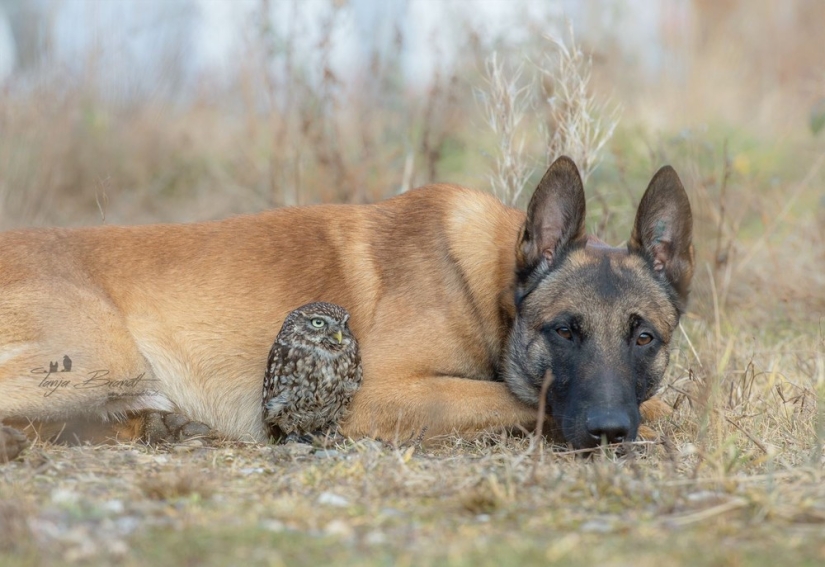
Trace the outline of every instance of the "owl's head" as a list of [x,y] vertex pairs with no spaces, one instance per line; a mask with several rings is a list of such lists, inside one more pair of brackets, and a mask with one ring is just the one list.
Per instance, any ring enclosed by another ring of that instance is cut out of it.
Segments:
[[279,342],[294,342],[297,338],[308,344],[322,347],[327,350],[338,351],[346,349],[355,340],[348,326],[349,314],[346,309],[338,305],[324,302],[314,302],[302,306],[289,313],[278,336]]

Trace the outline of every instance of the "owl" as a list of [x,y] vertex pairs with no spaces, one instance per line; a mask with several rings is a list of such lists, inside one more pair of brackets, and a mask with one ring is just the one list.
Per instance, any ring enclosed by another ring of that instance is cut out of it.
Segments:
[[357,343],[348,326],[349,313],[342,307],[331,303],[315,302],[298,308],[288,314],[269,354],[263,387],[263,419],[269,431],[276,439],[285,436],[292,438],[322,433],[336,425],[343,416],[352,396],[360,385],[362,376],[361,362]]

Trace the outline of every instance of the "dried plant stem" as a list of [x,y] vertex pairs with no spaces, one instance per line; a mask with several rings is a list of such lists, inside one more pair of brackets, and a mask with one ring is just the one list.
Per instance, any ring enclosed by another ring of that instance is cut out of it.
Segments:
[[539,462],[539,451],[542,446],[543,430],[547,414],[546,409],[546,405],[547,393],[553,380],[553,373],[547,370],[543,380],[539,396],[539,400],[537,414],[537,421],[533,437],[533,465],[531,473],[531,478],[534,483],[537,478],[537,473]]
[[526,164],[523,153],[524,147],[524,138],[519,132],[519,127],[529,107],[529,85],[520,85],[523,69],[520,65],[509,77],[496,51],[485,61],[485,79],[488,89],[480,95],[484,110],[486,122],[496,136],[497,142],[497,150],[494,167],[490,179],[494,194],[507,204],[513,205],[517,203],[527,181],[532,174],[532,168]]
[[545,134],[547,141],[547,162],[551,162],[560,155],[567,155],[577,163],[583,180],[587,180],[600,163],[602,151],[612,136],[618,123],[619,108],[609,109],[609,101],[601,102],[591,93],[592,59],[584,54],[580,47],[576,44],[572,26],[568,25],[569,41],[548,37],[555,47],[555,55],[548,55],[538,67],[545,78],[543,85],[546,103],[550,105],[551,113],[550,124]]

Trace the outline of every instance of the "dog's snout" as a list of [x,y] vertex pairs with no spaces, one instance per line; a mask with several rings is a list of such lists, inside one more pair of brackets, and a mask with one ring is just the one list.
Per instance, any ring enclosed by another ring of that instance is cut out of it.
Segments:
[[610,443],[620,443],[628,439],[632,426],[632,421],[630,416],[626,412],[605,410],[596,410],[591,412],[587,415],[586,422],[586,429],[592,440],[597,444],[601,443],[603,439]]

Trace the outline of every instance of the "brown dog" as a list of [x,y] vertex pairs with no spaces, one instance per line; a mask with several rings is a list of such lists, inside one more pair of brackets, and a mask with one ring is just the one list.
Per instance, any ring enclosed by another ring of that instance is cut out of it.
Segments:
[[[351,314],[351,326],[361,345],[364,380],[342,429],[346,435],[401,439],[420,434],[475,434],[485,429],[534,425],[542,378],[549,372],[556,376],[547,398],[566,438],[578,447],[635,437],[640,404],[652,394],[667,363],[667,345],[684,303],[692,271],[690,204],[674,171],[665,167],[655,176],[642,202],[628,248],[616,249],[586,243],[584,235],[584,192],[574,162],[562,157],[551,166],[534,194],[527,214],[506,207],[490,195],[451,185],[431,185],[374,205],[329,205],[282,209],[219,221],[192,224],[9,231],[0,235],[0,418],[54,421],[82,418],[88,424],[145,410],[176,411],[234,438],[266,439],[260,416],[260,391],[268,349],[287,312],[312,300],[342,304]],[[0,429],[0,442],[14,443],[12,431]],[[133,424],[120,429],[134,435],[141,429]]]

